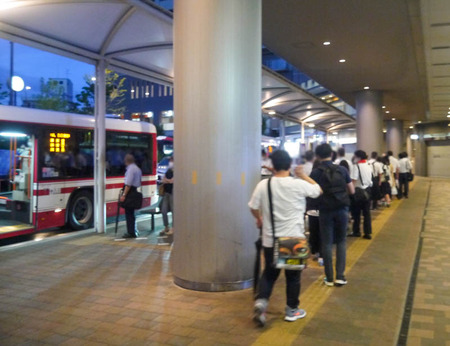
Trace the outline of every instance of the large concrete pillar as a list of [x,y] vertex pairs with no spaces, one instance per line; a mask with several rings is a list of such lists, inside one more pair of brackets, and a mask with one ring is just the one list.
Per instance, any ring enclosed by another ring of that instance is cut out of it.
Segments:
[[383,137],[382,128],[383,124],[382,119],[382,93],[378,91],[366,90],[356,93],[356,108],[357,114],[356,118],[357,138],[357,148],[365,151],[369,156],[372,151],[382,152]]
[[415,157],[415,168],[414,170],[416,175],[423,176],[428,176],[428,171],[427,173],[428,167],[428,151],[427,146],[425,140],[424,142],[425,129],[423,125],[420,125],[415,128],[418,139],[414,141]]
[[386,123],[387,130],[386,135],[386,140],[387,150],[391,150],[397,158],[399,153],[404,151],[403,138],[403,121],[399,120],[387,120]]
[[176,0],[174,10],[174,55],[175,81],[174,85],[175,137],[174,230],[174,246],[172,254],[172,266],[175,283],[185,288],[207,291],[235,290],[249,287],[252,282],[253,265],[255,256],[254,242],[259,235],[247,204],[260,176],[261,121],[261,0]]

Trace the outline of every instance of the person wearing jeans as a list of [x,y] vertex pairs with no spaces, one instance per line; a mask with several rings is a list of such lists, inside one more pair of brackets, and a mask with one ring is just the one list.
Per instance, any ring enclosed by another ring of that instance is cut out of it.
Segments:
[[[332,150],[329,144],[321,144],[316,149],[316,156],[321,161],[318,167],[311,174],[311,178],[318,182],[323,191],[323,195],[318,199],[319,215],[319,225],[321,241],[321,254],[323,258],[325,275],[324,282],[327,286],[341,286],[347,284],[345,276],[346,254],[346,234],[348,219],[348,207],[350,203],[349,195],[354,194],[354,187],[348,172],[344,167],[335,165],[331,160]],[[336,279],[334,282],[334,275],[332,253],[333,242],[336,242]]]
[[322,258],[323,256],[325,274],[328,282],[333,283],[333,263],[332,252],[333,242],[336,243],[336,285],[345,284],[346,250],[347,224],[348,224],[348,208],[344,207],[336,210],[322,211],[321,210],[319,218],[320,228],[320,233],[322,241]]
[[[292,161],[287,152],[279,149],[271,155],[274,172],[273,178],[263,180],[256,186],[249,203],[250,210],[256,221],[257,228],[262,228],[262,245],[264,250],[265,266],[257,291],[254,307],[254,321],[260,326],[264,326],[266,319],[265,315],[274,284],[281,271],[273,266],[274,237],[300,237],[304,236],[303,216],[306,208],[306,197],[317,198],[321,192],[320,186],[305,174],[302,166],[297,166],[295,170],[296,178],[290,177],[290,168]],[[299,308],[300,278],[300,271],[285,270],[286,282],[286,296],[285,321],[293,322],[306,316],[306,312]],[[275,230],[272,225],[268,189],[270,182]]]
[[[172,156],[169,161],[169,166],[162,180],[164,192],[162,203],[161,211],[163,219],[164,230],[160,232],[160,236],[168,235],[173,233],[173,228],[172,231],[169,227],[168,211],[171,211],[173,216],[173,194],[174,172],[174,161]],[[174,224],[172,219],[172,228]]]

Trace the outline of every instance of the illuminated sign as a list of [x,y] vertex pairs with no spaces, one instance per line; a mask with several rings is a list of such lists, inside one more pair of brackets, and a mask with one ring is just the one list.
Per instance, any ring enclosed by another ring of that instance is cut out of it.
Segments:
[[66,150],[66,139],[70,139],[71,135],[67,133],[50,133],[49,137],[50,152],[57,152],[55,153],[61,152],[65,152]]

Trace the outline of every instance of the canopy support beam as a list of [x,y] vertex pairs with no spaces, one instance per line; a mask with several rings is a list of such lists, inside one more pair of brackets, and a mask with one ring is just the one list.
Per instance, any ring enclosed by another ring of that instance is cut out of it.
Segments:
[[94,217],[95,231],[98,233],[105,233],[106,225],[106,205],[105,200],[106,178],[106,128],[105,124],[106,112],[106,88],[105,71],[106,67],[105,60],[101,59],[96,64],[95,100],[95,104],[94,151],[95,155],[94,178]]

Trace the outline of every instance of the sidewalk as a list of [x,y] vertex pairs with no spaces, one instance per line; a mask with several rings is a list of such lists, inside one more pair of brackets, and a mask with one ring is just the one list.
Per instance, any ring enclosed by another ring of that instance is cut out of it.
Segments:
[[[152,240],[158,230],[147,239],[115,242],[113,232],[106,235],[88,234],[47,242],[0,252],[0,345],[34,345],[38,344],[83,345],[246,345],[254,344],[287,345],[333,345],[356,344],[387,345],[397,344],[409,282],[417,247],[428,190],[428,180],[418,178],[409,200],[396,201],[390,209],[374,213],[374,240],[348,239],[347,287],[329,288],[321,284],[323,270],[314,261],[303,274],[302,283],[301,306],[307,310],[308,316],[303,320],[292,323],[282,321],[284,306],[284,281],[281,276],[275,289],[269,310],[268,325],[265,329],[256,329],[251,320],[252,310],[252,290],[220,293],[205,293],[181,289],[172,283],[170,263],[170,247],[158,245]],[[450,180],[438,187],[433,183],[430,195],[425,232],[431,227],[430,239],[424,241],[416,294],[423,294],[415,299],[409,339],[417,345],[437,344],[449,345],[450,305],[448,300],[449,254],[448,234],[448,224],[441,221],[448,211]],[[439,242],[439,253],[429,241]],[[443,280],[431,280],[427,275],[436,275]]]

